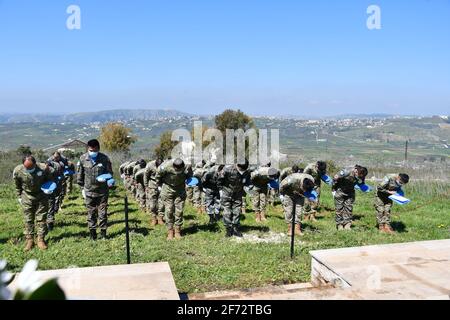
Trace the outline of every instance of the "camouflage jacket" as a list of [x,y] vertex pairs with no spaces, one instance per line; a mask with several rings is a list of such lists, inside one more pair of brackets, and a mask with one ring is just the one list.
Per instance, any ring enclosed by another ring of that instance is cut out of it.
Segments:
[[145,174],[146,168],[141,168],[143,169],[138,170],[134,176],[134,180],[144,188],[146,188],[145,179]]
[[132,177],[133,175],[133,171],[134,167],[136,164],[136,162],[134,161],[130,161],[124,168],[124,172],[126,176]]
[[268,169],[269,171],[270,167],[261,167],[250,173],[251,181],[252,185],[254,186],[253,190],[267,190],[268,186],[268,184],[270,181],[268,174]]
[[287,167],[283,169],[282,168],[280,175],[280,179],[279,177],[280,182],[282,181],[288,176],[292,174],[293,174],[293,172],[292,167]]
[[37,164],[34,173],[28,173],[25,168],[24,165],[20,165],[15,168],[13,172],[13,178],[15,183],[16,195],[24,201],[29,202],[33,200],[37,200],[42,199],[48,197],[41,189],[42,184],[54,180],[54,170],[44,164]]
[[130,161],[128,161],[120,165],[119,170],[119,172],[122,176],[122,174],[126,174],[125,170],[126,168],[130,163]]
[[196,164],[194,169],[193,172],[193,176],[200,180],[201,182],[201,179],[203,175],[205,172],[204,166],[203,166],[202,162],[200,162]]
[[308,179],[314,182],[314,177],[308,174],[302,173],[294,173],[292,174],[291,174],[281,181],[280,186],[280,193],[283,194],[302,196],[303,196],[304,191],[302,188],[304,179]]
[[377,187],[377,195],[382,196],[388,196],[392,195],[388,192],[391,191],[397,191],[397,190],[402,187],[397,183],[398,174],[389,174],[384,177],[383,181],[378,184]]
[[218,177],[218,181],[219,189],[223,190],[223,192],[234,195],[241,196],[244,194],[244,186],[248,186],[251,184],[250,177],[250,172],[246,171],[241,174],[237,169],[236,165],[226,165],[220,173]]
[[349,167],[351,168],[346,168],[337,173],[334,177],[333,180],[332,190],[335,191],[339,191],[343,193],[344,195],[348,195],[350,196],[355,194],[355,185],[357,184],[358,180],[352,173],[354,169],[354,167]]
[[321,173],[318,171],[317,164],[315,163],[311,163],[306,166],[304,170],[304,173],[311,175],[314,179],[315,185],[318,187],[320,187],[321,183],[321,176],[327,173]]
[[218,181],[221,170],[218,170],[222,168],[221,167],[220,165],[215,165],[211,167],[210,167],[204,174],[202,178],[202,183],[203,187],[209,189],[216,190],[219,188]]
[[183,172],[179,173],[176,172],[173,166],[173,160],[169,161],[165,162],[159,166],[156,174],[155,178],[157,185],[165,188],[169,188],[171,190],[176,192],[180,192],[185,191],[185,184],[187,179],[193,176],[192,170],[188,165]]
[[148,163],[145,169],[144,182],[146,187],[153,188],[157,188],[156,175],[158,168],[156,165],[156,160],[155,160]]
[[101,196],[108,193],[109,189],[107,183],[99,182],[96,180],[98,176],[109,173],[109,174],[113,175],[112,165],[108,157],[104,153],[99,153],[95,162],[91,159],[88,152],[80,157],[78,168],[77,183],[80,187],[84,188],[86,195],[92,197],[96,197]]

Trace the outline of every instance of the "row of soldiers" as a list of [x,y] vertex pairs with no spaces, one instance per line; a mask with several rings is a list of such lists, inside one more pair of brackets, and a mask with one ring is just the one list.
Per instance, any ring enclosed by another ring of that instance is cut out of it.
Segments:
[[[72,192],[73,180],[73,174],[76,166],[56,152],[45,163],[38,163],[33,155],[24,156],[21,164],[14,169],[13,176],[18,201],[22,208],[24,215],[25,228],[24,232],[26,241],[25,251],[29,251],[35,246],[35,237],[37,233],[37,245],[39,249],[44,250],[48,248],[45,238],[49,230],[53,229],[56,214],[60,208],[65,195]],[[98,140],[94,139],[88,142],[88,151],[80,157],[77,169],[77,184],[80,186],[88,213],[88,227],[90,231],[91,239],[96,239],[97,220],[100,220],[101,236],[106,238],[109,185],[97,180],[98,176],[106,173],[113,174],[111,162],[105,154],[99,152],[100,144]],[[46,192],[43,186],[51,182],[57,185],[52,192]]]
[[[314,191],[318,200],[320,196],[321,181],[326,174],[326,163],[321,161],[309,165],[303,170],[295,166],[285,168],[280,172],[269,164],[256,168],[249,167],[248,161],[241,164],[223,165],[212,162],[202,162],[193,167],[186,165],[182,159],[158,159],[148,163],[143,160],[126,162],[120,166],[120,172],[128,191],[135,195],[141,206],[151,214],[151,222],[152,226],[165,224],[167,228],[167,239],[181,238],[184,204],[187,197],[186,184],[192,177],[196,177],[199,182],[192,191],[196,203],[204,206],[210,218],[210,224],[218,221],[222,210],[227,236],[242,236],[240,229],[240,217],[244,208],[246,193],[251,195],[257,222],[267,220],[266,213],[267,200],[274,192],[278,192],[283,205],[286,222],[290,227],[293,215],[295,220],[295,230],[288,229],[288,233],[301,234],[301,214],[308,216],[313,220],[319,201],[312,201],[305,195]],[[13,173],[18,200],[24,212],[26,244],[25,250],[30,250],[34,246],[35,224],[37,225],[38,246],[41,250],[47,248],[45,237],[48,227],[53,228],[54,216],[61,204],[66,188],[70,185],[61,170],[66,164],[60,154],[56,153],[45,163],[38,163],[32,155],[25,156]],[[91,239],[97,239],[97,228],[100,228],[102,238],[106,238],[108,201],[110,185],[96,179],[103,174],[113,175],[112,165],[108,156],[100,152],[100,143],[94,138],[88,142],[88,152],[81,156],[77,169],[77,184],[80,186],[87,210],[87,220]],[[338,172],[330,181],[336,210],[336,226],[338,230],[351,229],[353,205],[355,198],[355,186],[363,184],[368,172],[367,168],[356,165]],[[406,173],[387,175],[381,183],[377,186],[374,205],[377,212],[377,221],[380,232],[393,233],[390,223],[390,215],[393,202],[389,196],[397,193],[410,179]],[[41,187],[45,182],[53,181],[57,183],[56,192],[47,195]],[[270,191],[268,185],[274,186]]]
[[[73,180],[73,176],[65,174],[69,170],[75,171],[75,165],[62,156],[60,152],[56,152],[44,163],[38,164],[32,155],[25,155],[22,160],[22,165],[16,167],[13,173],[18,199],[23,208],[25,220],[25,234],[26,242],[25,251],[31,250],[35,243],[34,238],[35,220],[37,223],[37,244],[40,249],[45,250],[48,248],[45,238],[46,233],[52,230],[54,226],[55,216],[61,207],[65,196],[72,192]],[[41,190],[41,185],[49,181],[53,181],[56,185],[54,191],[48,195]]]
[[[134,195],[142,208],[151,214],[151,226],[167,224],[168,230],[168,239],[181,238],[182,217],[185,200],[190,200],[200,213],[206,212],[209,217],[209,223],[213,224],[219,220],[221,211],[223,211],[223,220],[227,230],[226,236],[243,236],[239,230],[240,213],[245,213],[245,198],[247,193],[251,196],[256,222],[267,221],[266,210],[268,202],[273,201],[274,196],[279,193],[288,226],[288,234],[294,233],[302,235],[300,218],[314,221],[319,205],[322,180],[326,177],[331,186],[336,209],[336,229],[341,230],[351,230],[353,206],[355,199],[355,186],[363,184],[368,172],[367,168],[357,165],[342,170],[332,178],[327,177],[327,162],[319,161],[309,164],[303,169],[295,165],[284,169],[280,172],[269,164],[258,167],[252,167],[247,164],[226,166],[204,161],[198,163],[193,167],[187,165],[180,159],[162,161],[158,159],[148,163],[142,159],[137,161],[130,161],[120,165],[120,172],[128,191]],[[407,174],[395,174],[386,176],[382,183],[378,185],[375,200],[378,226],[381,232],[391,233],[390,216],[392,201],[389,196],[396,193],[398,189],[410,180]],[[194,176],[199,182],[193,186],[186,185],[185,181]],[[316,199],[312,200],[303,194],[315,191]],[[295,212],[295,230],[291,229],[291,222]],[[275,181],[279,182],[279,187],[272,183]]]

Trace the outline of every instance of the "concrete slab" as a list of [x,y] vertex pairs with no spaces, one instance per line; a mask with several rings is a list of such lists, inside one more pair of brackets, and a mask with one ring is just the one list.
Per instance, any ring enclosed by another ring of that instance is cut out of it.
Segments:
[[312,257],[311,272],[312,277],[311,281],[315,286],[329,284],[344,288],[350,288],[355,293],[365,299],[450,299],[450,239],[445,240],[423,241],[404,243],[312,251],[310,253]]
[[[58,282],[65,292],[69,299],[117,300],[180,300],[171,271],[169,264],[166,262],[159,262],[157,263],[151,263],[94,267],[39,271],[38,274],[43,279],[58,278]],[[14,280],[10,286],[13,290],[16,284]]]

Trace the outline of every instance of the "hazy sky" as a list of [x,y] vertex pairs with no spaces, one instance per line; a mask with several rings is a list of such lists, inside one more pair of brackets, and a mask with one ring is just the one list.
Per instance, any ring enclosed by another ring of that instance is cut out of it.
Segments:
[[[0,112],[65,112],[99,110],[114,108],[171,108],[193,113],[206,114],[217,113],[226,108],[239,108],[251,114],[285,115],[290,114],[312,116],[351,113],[448,114],[450,109],[450,0],[329,1],[271,0],[149,0],[143,1],[63,0],[0,0]],[[369,30],[366,25],[367,7],[376,3],[381,9],[381,30]],[[77,4],[81,10],[81,30],[70,30],[66,28],[67,6]]]

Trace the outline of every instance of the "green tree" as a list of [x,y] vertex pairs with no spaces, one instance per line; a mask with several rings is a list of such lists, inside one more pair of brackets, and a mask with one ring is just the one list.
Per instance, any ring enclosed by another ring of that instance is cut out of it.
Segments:
[[[227,129],[232,129],[234,130],[241,129],[245,132],[249,129],[253,128],[256,129],[252,118],[244,113],[240,110],[234,110],[228,109],[223,112],[215,117],[215,124],[216,128],[222,132],[225,138]],[[249,144],[246,140],[245,147],[245,154],[246,158],[249,158]],[[235,136],[234,141],[234,150],[235,156],[237,153],[237,139]],[[224,157],[226,152],[226,145],[224,139]],[[258,134],[258,131],[255,132]]]
[[21,156],[28,155],[32,154],[31,147],[26,145],[23,145],[19,146],[17,150],[16,149],[17,154]]
[[254,128],[255,126],[252,118],[244,113],[240,110],[234,110],[228,109],[223,112],[215,117],[215,124],[216,128],[225,133],[227,129],[242,129],[245,131],[251,128]]
[[100,138],[99,139],[104,149],[111,152],[128,152],[131,145],[137,141],[136,136],[132,135],[132,130],[126,127],[119,123],[109,123],[101,128]]
[[172,149],[176,146],[178,142],[177,141],[173,141],[171,140],[172,132],[170,131],[165,131],[160,137],[160,141],[155,147],[153,152],[155,157],[160,157],[158,158],[166,159],[170,156]]

